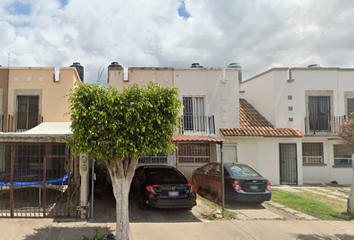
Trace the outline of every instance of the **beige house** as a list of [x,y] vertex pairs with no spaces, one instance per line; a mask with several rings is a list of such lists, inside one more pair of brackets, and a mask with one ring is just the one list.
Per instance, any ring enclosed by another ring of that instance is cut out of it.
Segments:
[[65,114],[69,109],[68,99],[63,97],[74,87],[76,82],[81,81],[76,69],[72,67],[60,68],[58,72],[55,68],[34,68],[30,67],[12,68],[0,67],[0,177],[0,201],[4,203],[0,207],[0,217],[52,217],[56,216],[75,217],[78,213],[75,205],[79,205],[79,193],[73,194],[80,178],[77,161],[71,161],[71,154],[66,145],[66,141],[70,136],[70,116]]

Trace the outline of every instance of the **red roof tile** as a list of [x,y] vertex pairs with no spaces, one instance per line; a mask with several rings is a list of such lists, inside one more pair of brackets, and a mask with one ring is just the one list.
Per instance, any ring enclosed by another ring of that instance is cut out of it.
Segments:
[[199,142],[219,142],[217,143],[224,142],[229,142],[228,140],[224,139],[219,139],[203,137],[190,136],[186,135],[174,135],[173,137],[173,141],[178,142],[192,141]]
[[225,136],[245,136],[278,137],[302,137],[303,135],[301,132],[294,128],[276,128],[267,120],[250,104],[244,99],[240,99],[240,117],[239,115],[240,123],[240,127],[236,128],[220,128],[221,133]]

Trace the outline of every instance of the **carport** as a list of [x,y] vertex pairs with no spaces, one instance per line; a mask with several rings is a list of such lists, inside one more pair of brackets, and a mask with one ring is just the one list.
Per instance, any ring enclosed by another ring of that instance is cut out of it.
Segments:
[[[185,147],[184,151],[188,145],[193,146],[200,144],[210,144],[215,146],[215,150],[211,150],[214,157],[211,160],[217,161],[218,160],[222,162],[223,156],[222,152],[223,148],[223,143],[229,141],[224,139],[218,139],[205,137],[201,137],[182,135],[174,135],[173,140],[178,148],[182,149],[181,145]],[[113,195],[113,191],[111,186],[105,186],[103,185],[105,189],[104,192],[100,193],[101,196],[99,198],[95,197],[94,202],[93,214],[94,218],[101,218],[110,219],[114,222],[116,220],[115,215],[115,200]],[[178,160],[182,151],[178,150],[173,153],[175,161],[174,162],[175,167],[178,168],[188,179],[188,171],[191,176],[193,170],[193,164],[188,163],[184,164],[180,164]],[[147,214],[146,212],[142,212],[136,209],[137,207],[136,201],[134,201],[134,195],[131,194],[130,199],[130,215],[133,216],[138,214]],[[96,178],[95,185],[100,181],[102,177],[105,178],[106,174],[102,172],[98,174],[96,171]],[[195,159],[206,158],[202,156],[183,156],[184,159],[189,159],[193,158]],[[103,189],[99,187],[95,187],[96,191],[100,191]],[[199,166],[203,165],[202,161]],[[97,171],[97,164],[95,168]],[[160,213],[164,211],[159,211]],[[136,204],[136,208],[134,207]]]
[[71,135],[70,122],[63,122],[61,123],[43,123],[25,132],[7,133],[0,133],[0,180],[0,217],[77,217],[77,211],[76,206],[79,200],[79,195],[77,190],[80,179],[76,160],[71,161],[71,155],[70,151],[66,146],[66,141]]

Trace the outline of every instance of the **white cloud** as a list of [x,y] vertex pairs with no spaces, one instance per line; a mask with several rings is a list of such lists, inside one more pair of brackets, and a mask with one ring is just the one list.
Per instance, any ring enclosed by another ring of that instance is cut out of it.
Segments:
[[[11,52],[10,66],[68,66],[75,61],[79,61],[85,68],[85,78],[87,82],[96,82],[99,68],[106,67],[113,61],[119,61],[124,67],[135,66],[166,66],[187,67],[193,62],[199,62],[206,67],[225,67],[231,62],[238,62],[243,66],[244,79],[253,76],[273,66],[306,66],[314,62],[324,66],[333,66],[350,67],[354,65],[352,40],[354,36],[351,20],[354,16],[353,3],[349,0],[295,0],[291,1],[273,0],[225,0],[221,1],[209,0],[184,0],[185,8],[191,16],[187,19],[177,15],[181,0],[169,1],[159,0],[113,1],[103,0],[99,1],[69,0],[67,5],[63,7],[59,0],[16,1],[0,0],[0,23],[1,39],[0,64],[7,65],[7,52]],[[20,15],[8,9],[15,2],[30,4],[30,15]]]

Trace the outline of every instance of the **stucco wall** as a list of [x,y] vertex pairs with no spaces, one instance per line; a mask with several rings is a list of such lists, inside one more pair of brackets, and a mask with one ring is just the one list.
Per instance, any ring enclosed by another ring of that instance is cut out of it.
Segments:
[[[182,172],[191,183],[192,174],[194,170],[208,163],[177,163],[177,169]],[[211,162],[217,162],[217,160],[220,156],[220,152],[217,144],[214,143],[210,143],[210,150],[211,158]],[[173,153],[176,154],[176,153],[177,152]]]
[[259,138],[253,137],[245,138],[247,137],[239,138],[235,137],[231,137],[227,139],[237,144],[238,162],[247,164],[256,170],[264,177],[270,180],[272,185],[280,185],[280,168],[279,143],[297,143],[297,170],[298,186],[303,184],[302,168],[301,153],[301,138]]
[[124,81],[123,69],[119,70],[109,70],[109,77],[108,81],[110,86],[115,87],[119,90],[117,91],[122,91],[124,87],[126,87],[135,83],[141,86],[146,84],[150,82],[154,82],[159,84],[164,87],[173,87],[173,68],[128,68],[128,80]]
[[[206,117],[214,115],[215,119],[216,137],[222,137],[222,136],[219,130],[220,127],[239,127],[239,107],[238,74],[238,70],[228,69],[225,70],[221,69],[175,69],[174,74],[174,86],[178,88],[179,97],[182,101],[183,96],[204,96],[205,112]],[[222,81],[223,76],[227,81]],[[184,114],[182,110],[180,114]]]
[[79,81],[75,68],[66,68],[60,69],[60,78],[58,83],[53,81],[54,68],[28,68],[14,69],[16,68],[10,70],[9,78],[8,107],[8,112],[12,115],[16,114],[17,106],[16,94],[28,96],[41,94],[40,99],[42,100],[40,103],[40,113],[43,117],[44,121],[49,122],[65,122],[70,121],[70,116],[64,116],[65,113],[68,112],[69,108],[68,98],[63,98],[64,95],[69,93],[69,90],[74,87],[74,82]]
[[309,143],[314,142],[323,142],[323,151],[324,163],[323,165],[313,166],[303,165],[304,174],[304,183],[329,183],[335,181],[341,184],[348,185],[353,183],[353,168],[339,168],[333,167],[334,163],[333,145],[337,144],[341,144],[340,140],[337,140],[329,138],[314,138],[308,137],[303,139],[303,142]]
[[276,71],[269,71],[262,74],[257,77],[257,76],[252,79],[244,81],[241,85],[241,91],[245,92],[240,94],[240,98],[244,98],[258,111],[270,122],[275,126],[275,117],[276,119],[275,110],[275,100],[276,96],[275,89],[275,80],[276,74],[280,71],[280,75],[286,73],[286,70],[278,70]]

